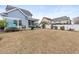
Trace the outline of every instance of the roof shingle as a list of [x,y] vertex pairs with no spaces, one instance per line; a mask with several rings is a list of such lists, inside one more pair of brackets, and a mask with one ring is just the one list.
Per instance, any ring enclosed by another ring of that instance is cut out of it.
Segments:
[[[30,11],[23,9],[19,8],[25,15],[32,16],[32,13]],[[7,11],[9,11],[15,8],[18,9],[18,7],[10,6],[12,5],[7,5],[6,10]]]

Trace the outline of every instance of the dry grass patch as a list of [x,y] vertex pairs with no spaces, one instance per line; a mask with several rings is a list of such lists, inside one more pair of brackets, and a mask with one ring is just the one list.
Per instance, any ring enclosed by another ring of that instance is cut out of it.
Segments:
[[56,30],[44,29],[40,29],[36,30],[29,30],[17,32],[13,32],[0,34],[1,38],[2,36],[3,38],[0,42],[0,53],[79,53],[79,32],[75,32],[65,31]]

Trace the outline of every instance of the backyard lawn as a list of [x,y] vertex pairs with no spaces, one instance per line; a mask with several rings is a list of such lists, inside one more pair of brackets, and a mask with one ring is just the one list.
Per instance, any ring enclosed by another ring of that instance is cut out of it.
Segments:
[[79,32],[67,31],[56,30],[48,29],[39,29],[35,30],[29,30],[23,31],[15,32],[1,33],[0,36],[0,53],[33,53],[31,54],[35,53],[39,54],[38,53],[40,54],[41,52],[42,54],[46,53],[44,54],[51,53],[49,54],[54,53],[79,53]]

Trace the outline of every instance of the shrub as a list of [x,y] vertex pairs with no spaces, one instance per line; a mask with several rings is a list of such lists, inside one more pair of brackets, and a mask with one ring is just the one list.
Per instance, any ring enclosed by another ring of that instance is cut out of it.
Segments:
[[31,25],[29,26],[31,30],[34,30],[35,26],[33,25]]
[[60,27],[61,30],[65,30],[65,27],[63,26]]
[[0,20],[0,29],[4,29],[6,26],[6,21],[4,20]]
[[34,27],[31,27],[31,30],[34,30]]
[[70,28],[68,31],[73,31],[75,30]]
[[46,27],[47,22],[46,24],[46,22],[42,22],[42,28],[45,29]]
[[42,24],[42,28],[45,29],[45,24]]

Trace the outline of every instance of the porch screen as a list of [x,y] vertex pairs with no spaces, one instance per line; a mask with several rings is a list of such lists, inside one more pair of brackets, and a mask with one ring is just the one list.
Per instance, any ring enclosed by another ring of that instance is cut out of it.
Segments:
[[14,20],[14,23],[17,27],[17,20]]
[[19,26],[22,26],[22,22],[23,21],[19,20]]

